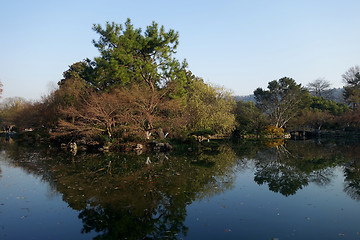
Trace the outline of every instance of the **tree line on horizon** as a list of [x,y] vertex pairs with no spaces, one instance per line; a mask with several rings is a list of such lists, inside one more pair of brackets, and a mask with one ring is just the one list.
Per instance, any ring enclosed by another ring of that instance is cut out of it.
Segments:
[[292,127],[310,127],[314,129],[359,129],[360,118],[358,106],[360,101],[360,70],[358,66],[351,68],[342,76],[345,82],[344,97],[346,104],[329,100],[323,95],[331,86],[325,79],[317,79],[306,88],[296,83],[294,79],[286,77],[269,82],[267,89],[258,88],[254,92],[256,102],[235,101],[230,92],[224,88],[205,83],[203,79],[193,74],[189,69],[186,60],[180,61],[174,57],[179,41],[179,34],[172,29],[168,30],[154,22],[144,30],[134,27],[129,18],[124,24],[106,23],[105,27],[94,25],[93,30],[100,36],[98,40],[93,40],[93,44],[99,51],[100,55],[92,60],[88,59],[74,63],[63,73],[63,77],[58,84],[58,88],[40,101],[28,102],[21,98],[4,99],[0,111],[0,117],[2,128],[33,129],[41,129],[48,133],[50,138],[71,141],[83,140],[88,143],[120,146],[127,143],[169,138],[187,139],[193,136],[212,135],[261,136],[271,129],[286,129]]

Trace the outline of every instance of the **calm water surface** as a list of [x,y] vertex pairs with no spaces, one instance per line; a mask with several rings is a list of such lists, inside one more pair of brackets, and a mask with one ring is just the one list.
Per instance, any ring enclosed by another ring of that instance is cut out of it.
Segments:
[[282,143],[271,143],[260,145],[252,143],[242,144],[211,144],[200,150],[193,152],[150,155],[86,154],[79,153],[75,156],[49,148],[22,146],[15,143],[2,143],[0,157],[0,239],[270,239],[360,239],[360,145],[356,143],[347,143],[339,140],[324,142],[302,141]]

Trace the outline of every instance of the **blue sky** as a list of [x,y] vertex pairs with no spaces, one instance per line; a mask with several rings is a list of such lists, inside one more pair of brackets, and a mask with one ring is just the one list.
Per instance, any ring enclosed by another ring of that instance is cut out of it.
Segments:
[[360,18],[360,1],[356,0],[294,0],[212,1],[183,0],[179,1],[160,0],[146,1],[138,0],[126,1],[116,0],[88,1],[64,0],[60,1],[50,0],[39,1],[17,0],[10,1],[0,0],[0,80],[4,86],[3,98],[17,96],[35,100],[46,94],[61,78],[64,71],[73,63],[86,58],[92,58],[99,55],[91,40],[99,38],[92,30],[92,24],[103,24],[107,21],[119,23],[124,23],[126,18],[130,18],[135,26],[144,28],[153,21],[180,32],[180,43],[176,57],[180,60],[186,58],[189,64],[189,68],[194,74],[203,78],[208,82],[230,89],[236,95],[249,95],[258,87],[266,88],[268,82],[285,76],[293,78],[304,85],[318,78],[324,78],[332,83],[332,87],[342,87],[341,75],[352,66],[360,64],[359,28]]

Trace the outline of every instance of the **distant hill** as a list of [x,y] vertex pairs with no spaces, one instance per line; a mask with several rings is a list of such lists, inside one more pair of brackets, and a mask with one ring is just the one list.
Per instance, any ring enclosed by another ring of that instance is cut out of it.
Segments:
[[242,101],[246,102],[250,101],[255,102],[255,98],[253,94],[245,96],[234,96],[235,101]]
[[[345,103],[344,99],[343,98],[343,88],[335,88],[331,89],[324,91],[323,96],[324,97],[329,100],[332,100],[338,103]],[[234,96],[234,99],[237,101],[242,101],[247,102],[249,101],[256,102],[254,94],[249,94],[251,95],[241,96]]]
[[336,102],[345,103],[343,96],[343,88],[335,88],[331,89],[324,91],[324,97],[329,100],[334,100]]

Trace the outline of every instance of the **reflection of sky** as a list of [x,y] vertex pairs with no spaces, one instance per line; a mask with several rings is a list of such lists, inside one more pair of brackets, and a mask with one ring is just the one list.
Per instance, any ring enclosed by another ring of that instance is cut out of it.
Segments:
[[342,237],[341,239],[357,239],[360,231],[358,223],[360,222],[360,204],[352,199],[343,191],[344,185],[343,169],[338,167],[333,170],[334,176],[329,185],[321,186],[311,183],[303,188],[298,190],[296,194],[286,197],[282,194],[269,191],[266,184],[259,186],[253,181],[254,173],[251,169],[237,174],[234,188],[210,199],[205,199],[199,202],[195,202],[186,208],[188,215],[185,222],[185,226],[191,226],[187,235],[187,239],[199,239],[209,235],[214,239],[269,239],[273,238],[284,239],[335,239]]
[[74,237],[78,239],[84,239],[85,236],[81,235],[82,224],[78,217],[78,213],[70,208],[61,200],[61,195],[52,193],[49,183],[41,181],[41,179],[25,172],[20,168],[11,167],[2,159],[0,159],[0,167],[2,170],[0,182],[0,239],[74,239]]

